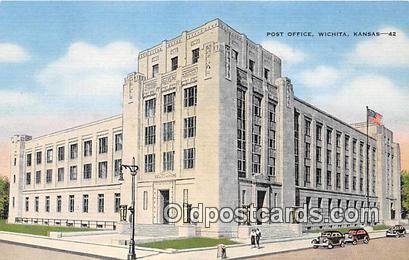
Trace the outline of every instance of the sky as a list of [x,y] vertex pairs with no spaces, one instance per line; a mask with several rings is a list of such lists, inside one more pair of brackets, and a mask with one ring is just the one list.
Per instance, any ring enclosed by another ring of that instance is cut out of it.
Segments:
[[[127,74],[137,70],[136,60],[138,52],[179,35],[183,31],[192,29],[218,17],[240,32],[244,33],[252,40],[283,59],[283,75],[290,78],[294,86],[295,95],[334,115],[347,122],[365,121],[366,105],[383,115],[383,123],[394,132],[394,139],[401,144],[402,168],[409,170],[409,107],[407,103],[409,92],[409,4],[404,2],[237,2],[17,2],[0,2],[0,175],[9,175],[8,143],[13,134],[25,134],[36,136],[121,113],[122,81]],[[317,32],[345,32],[350,36],[332,37],[319,37]],[[353,32],[391,32],[380,36],[354,36]],[[313,37],[287,35],[293,32],[312,32]],[[283,36],[267,36],[267,32],[283,32]]]

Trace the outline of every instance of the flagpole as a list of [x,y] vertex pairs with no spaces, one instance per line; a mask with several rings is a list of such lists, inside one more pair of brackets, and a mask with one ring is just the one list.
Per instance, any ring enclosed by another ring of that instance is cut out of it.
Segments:
[[[369,208],[369,129],[368,110],[368,106],[366,106],[366,144],[366,177],[367,199],[367,208]],[[367,222],[369,223],[369,213],[368,216]]]

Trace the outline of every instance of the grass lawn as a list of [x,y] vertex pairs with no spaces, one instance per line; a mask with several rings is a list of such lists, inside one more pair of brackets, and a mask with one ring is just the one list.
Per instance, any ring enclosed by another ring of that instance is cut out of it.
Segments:
[[7,224],[5,220],[0,219],[0,231],[4,231],[18,233],[23,233],[44,236],[48,236],[50,231],[51,232],[67,232],[88,231],[94,230],[96,229],[84,228],[63,227],[55,226],[36,225],[16,224]]
[[373,230],[385,230],[390,228],[390,226],[382,224],[378,224],[378,225],[373,226]]
[[228,245],[237,244],[237,243],[226,238],[212,238],[198,237],[194,237],[196,238],[191,238],[176,240],[171,240],[156,242],[146,243],[142,244],[138,244],[138,246],[145,247],[163,249],[173,248],[174,249],[183,249],[196,248],[207,247],[218,246],[216,245],[221,244]]

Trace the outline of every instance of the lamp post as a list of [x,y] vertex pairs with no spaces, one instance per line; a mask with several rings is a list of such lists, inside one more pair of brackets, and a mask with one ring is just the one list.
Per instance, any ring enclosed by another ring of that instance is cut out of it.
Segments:
[[128,169],[132,177],[132,188],[131,203],[131,207],[128,208],[130,212],[131,220],[132,218],[131,232],[131,236],[129,246],[128,258],[126,259],[131,260],[136,259],[135,246],[135,239],[134,241],[135,233],[135,178],[137,174],[137,172],[139,168],[135,163],[135,157],[133,157],[132,161],[132,165],[127,165],[121,164],[120,172],[118,181],[124,181],[123,174],[123,169]]

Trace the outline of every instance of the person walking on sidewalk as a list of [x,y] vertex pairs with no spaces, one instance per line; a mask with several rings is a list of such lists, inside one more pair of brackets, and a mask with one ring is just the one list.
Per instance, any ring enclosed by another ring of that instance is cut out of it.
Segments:
[[254,228],[251,230],[250,236],[252,248],[255,248],[256,247],[255,243],[256,245],[256,232]]
[[260,248],[260,244],[261,232],[258,227],[255,232],[256,234],[256,242],[258,250]]

